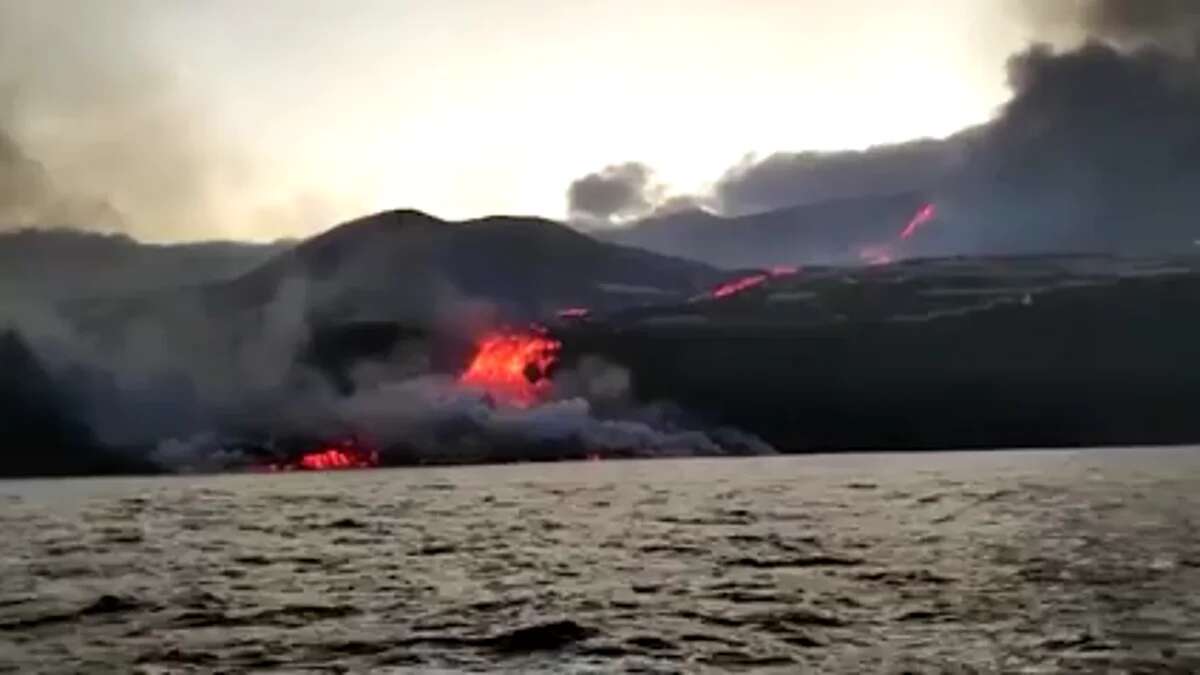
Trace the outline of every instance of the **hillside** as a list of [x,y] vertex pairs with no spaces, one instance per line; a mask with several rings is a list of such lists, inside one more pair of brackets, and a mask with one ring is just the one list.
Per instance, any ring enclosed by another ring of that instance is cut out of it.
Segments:
[[563,325],[556,335],[576,354],[597,353],[631,368],[641,398],[675,400],[715,420],[758,433],[783,451],[1138,444],[1200,442],[1200,422],[1194,412],[1200,396],[1200,326],[1194,319],[1195,298],[1200,297],[1200,260],[1046,256],[1042,257],[920,260],[862,269],[808,268],[796,275],[778,277],[727,297],[600,317],[587,324]]
[[341,395],[353,391],[355,366],[363,360],[382,360],[409,373],[457,369],[478,332],[492,326],[542,320],[567,307],[587,307],[600,312],[681,301],[716,281],[722,274],[707,266],[594,240],[558,223],[538,219],[496,217],[451,224],[414,211],[391,211],[348,222],[284,250],[247,273],[230,280],[59,303],[61,322],[34,316],[24,327],[40,353],[54,354],[56,363],[80,363],[87,375],[76,378],[87,414],[81,415],[103,442],[116,445],[152,444],[163,437],[198,433],[215,420],[246,416],[253,406],[272,411],[331,383]]
[[27,229],[0,234],[0,294],[25,299],[61,300],[123,295],[230,279],[245,273],[287,247],[289,243],[254,244],[217,241],[167,245],[145,244],[123,235],[109,235],[73,230],[45,230]]
[[304,242],[215,291],[231,303],[254,305],[268,301],[289,283],[305,285],[309,315],[322,322],[335,321],[390,320],[422,324],[458,310],[486,305],[502,317],[533,319],[564,308],[582,306],[600,310],[680,300],[713,282],[720,274],[705,265],[598,241],[555,222],[536,218],[494,217],[462,222],[446,222],[416,211],[389,211],[346,223]]

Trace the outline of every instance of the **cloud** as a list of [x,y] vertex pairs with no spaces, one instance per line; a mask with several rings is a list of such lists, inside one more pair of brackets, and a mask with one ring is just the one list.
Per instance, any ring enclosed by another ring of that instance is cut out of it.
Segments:
[[[1093,252],[1139,254],[1192,252],[1200,231],[1195,216],[1200,206],[1200,4],[1186,0],[1093,0],[1077,4],[1031,3],[1035,34],[1061,38],[1066,26],[1076,42],[1054,46],[1038,44],[1010,57],[1007,74],[1012,96],[991,121],[941,140],[923,140],[846,152],[778,152],[762,157],[749,157],[723,173],[707,197],[722,215],[735,216],[799,206],[909,192],[936,200],[941,225],[906,243],[905,255],[1056,252]],[[713,261],[735,248],[759,264],[769,264],[787,244],[787,232],[800,221],[770,223],[757,219],[759,239],[723,235],[707,242],[703,259]],[[855,218],[842,219],[825,238],[860,245],[878,243],[878,226]],[[683,255],[696,248],[681,240],[700,230],[676,229],[658,251]],[[819,221],[806,234],[805,251],[821,251]],[[906,213],[890,214],[899,229]]]
[[763,158],[749,156],[726,172],[716,183],[714,195],[721,212],[731,215],[759,212],[797,205],[864,196],[884,195],[925,188],[940,181],[959,164],[961,152],[958,141],[919,140],[907,143],[874,147],[863,151],[775,153]]
[[637,162],[630,162],[622,164],[609,166],[601,171],[587,175],[572,182],[568,190],[568,208],[573,219],[595,220],[612,222],[643,216],[650,212],[662,197],[662,187],[655,183],[652,170],[645,165]]
[[[1093,38],[1078,47],[1059,50],[1040,44],[1010,58],[1007,77],[1013,95],[992,121],[942,141],[919,141],[857,153],[779,154],[731,169],[717,185],[718,201],[727,214],[914,189],[937,198],[944,225],[913,241],[913,254],[1010,253],[1056,251],[1139,253],[1187,251],[1200,232],[1194,216],[1200,209],[1200,70],[1192,57],[1174,49],[1144,46],[1133,50]],[[1156,23],[1145,23],[1143,46],[1150,43]],[[1097,24],[1116,32],[1115,18]],[[1120,34],[1133,36],[1139,24],[1130,24]],[[1087,27],[1100,19],[1084,18]]]
[[1088,34],[1098,38],[1129,46],[1144,46],[1151,45],[1175,51],[1187,55],[1195,55],[1200,33],[1200,5],[1192,0],[1092,0],[1083,5],[1079,18]]
[[329,208],[314,214],[288,205],[296,199],[305,206],[331,199],[272,181],[266,190],[262,163],[241,150],[218,125],[201,92],[189,90],[185,74],[165,67],[172,44],[159,41],[151,26],[165,6],[144,0],[113,0],[102,2],[0,0],[0,229],[70,226],[82,229],[126,232],[144,240],[175,240],[232,237],[247,231],[295,232],[326,223],[312,220],[329,214]]
[[979,238],[977,246],[985,250],[1072,250],[1122,252],[1178,251],[1188,246],[1198,233],[1194,216],[1200,204],[1200,75],[1193,60],[1158,49],[1143,49],[1130,53],[1094,40],[1078,48],[1059,53],[1040,45],[1014,57],[1009,63],[1009,81],[1014,93],[996,121],[987,126],[972,150],[966,171],[950,194],[966,208],[961,216]]
[[0,228],[17,225],[85,223],[107,230],[120,229],[123,217],[105,200],[58,189],[41,163],[26,154],[21,146],[0,125]]

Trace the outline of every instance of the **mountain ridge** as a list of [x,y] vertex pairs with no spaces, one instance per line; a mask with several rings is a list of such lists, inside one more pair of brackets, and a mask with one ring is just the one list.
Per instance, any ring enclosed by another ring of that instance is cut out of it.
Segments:
[[632,225],[597,233],[601,239],[638,247],[665,255],[675,255],[731,269],[797,264],[860,264],[864,248],[892,243],[912,216],[930,200],[927,191],[907,191],[892,194],[836,199],[735,216],[724,216],[701,210],[691,210],[647,218]]

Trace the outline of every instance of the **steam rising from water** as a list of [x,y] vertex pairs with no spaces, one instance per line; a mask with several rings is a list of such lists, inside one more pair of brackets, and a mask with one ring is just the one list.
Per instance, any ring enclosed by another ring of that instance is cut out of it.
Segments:
[[[706,429],[685,426],[672,419],[670,406],[640,406],[632,402],[627,392],[614,389],[614,382],[628,381],[628,374],[618,367],[591,363],[584,368],[593,374],[568,376],[574,390],[596,392],[600,408],[608,408],[612,417],[599,414],[592,400],[566,391],[541,404],[517,406],[498,403],[482,392],[462,386],[450,376],[426,375],[369,387],[343,399],[314,402],[302,427],[293,427],[276,419],[274,431],[279,434],[352,430],[380,448],[382,463],[546,460],[592,456],[626,456],[649,457],[774,453],[773,449],[757,437],[729,428]],[[249,466],[256,458],[236,449],[238,436],[206,433],[183,439],[170,439],[159,444],[151,457],[161,468],[177,471],[211,470]]]

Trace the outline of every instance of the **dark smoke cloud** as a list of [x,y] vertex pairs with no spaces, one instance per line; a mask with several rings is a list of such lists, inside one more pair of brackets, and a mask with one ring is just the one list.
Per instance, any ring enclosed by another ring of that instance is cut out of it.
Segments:
[[643,216],[652,211],[655,205],[662,198],[662,189],[654,181],[652,170],[643,163],[631,162],[623,164],[610,166],[598,172],[590,174],[574,181],[568,189],[568,201],[569,211],[573,219],[613,222]]
[[1182,54],[1195,56],[1200,30],[1200,4],[1192,0],[1092,0],[1084,4],[1079,18],[1085,31],[1092,36],[1121,45],[1140,47],[1151,45],[1171,50]]
[[1059,52],[1038,46],[1010,60],[1009,79],[1015,94],[996,121],[986,127],[951,197],[963,207],[958,214],[981,250],[1063,249],[1122,252],[1183,251],[1200,233],[1195,215],[1200,207],[1200,74],[1194,61],[1154,48],[1128,53],[1101,42],[1091,42],[1075,50]]
[[699,211],[710,212],[715,211],[716,207],[711,197],[696,195],[675,195],[666,198],[655,204],[654,208],[648,217],[655,218],[665,217],[686,212],[695,212]]
[[1056,28],[1067,22],[1087,39],[1080,47],[1057,51],[1041,44],[1011,58],[1007,74],[1013,95],[996,120],[984,127],[972,148],[967,168],[949,193],[965,240],[956,245],[969,250],[1075,250],[1134,253],[1187,252],[1200,234],[1195,215],[1200,207],[1200,74],[1196,45],[1200,43],[1200,4],[1186,0],[1092,0],[1074,5],[1072,12],[1048,18],[1044,11],[1035,16],[1039,27]]
[[[552,401],[521,409],[459,385],[446,370],[457,370],[473,338],[500,322],[508,292],[497,287],[521,283],[508,267],[487,260],[479,263],[494,281],[483,296],[460,286],[451,271],[475,245],[448,233],[449,226],[422,214],[386,214],[338,229],[271,260],[250,274],[227,282],[53,301],[23,292],[7,298],[0,282],[0,334],[11,328],[29,348],[30,356],[0,357],[0,418],[29,397],[20,361],[34,361],[44,368],[63,407],[91,436],[77,442],[81,459],[90,438],[109,455],[118,454],[161,469],[208,470],[262,460],[258,452],[285,443],[311,443],[354,434],[377,443],[387,462],[580,457],[589,450],[638,455],[752,453],[770,451],[761,441],[728,429],[710,427],[635,401],[629,374],[613,364],[584,364],[556,375]],[[544,255],[589,243],[551,223],[525,221],[495,230],[504,236],[470,239],[505,246],[513,243]],[[527,236],[529,226],[553,230],[547,238]],[[70,464],[70,471],[88,471],[83,460]],[[69,238],[120,239],[72,234]],[[552,295],[557,284],[536,289]],[[627,251],[610,251],[625,261]]]
[[[558,376],[551,399],[530,407],[499,403],[483,392],[459,385],[453,377],[416,372],[361,385],[349,396],[338,396],[323,388],[290,388],[275,404],[254,409],[254,415],[240,426],[248,431],[268,429],[277,436],[320,440],[339,433],[352,434],[379,448],[383,463],[426,463],[550,459],[600,453],[640,457],[774,454],[774,449],[756,436],[728,427],[711,427],[685,423],[670,404],[639,405],[629,394],[629,374],[616,365],[585,360],[579,368]],[[207,430],[188,435],[165,437],[148,456],[159,469],[182,472],[243,467],[256,460],[238,449],[241,445],[235,424],[224,432]]]
[[221,237],[262,224],[274,231],[297,229],[313,217],[287,207],[288,197],[263,203],[253,187],[259,179],[255,163],[231,144],[218,129],[201,93],[188,90],[183,76],[167,67],[172,44],[156,41],[152,24],[167,5],[143,0],[76,1],[72,0],[0,0],[0,229],[70,226],[83,229],[124,232],[144,239],[167,240]]
[[26,154],[19,144],[0,127],[0,227],[33,224],[63,224],[84,223],[107,230],[119,229],[122,224],[121,216],[105,201],[61,190],[53,182],[43,165]]
[[[1038,33],[1059,46],[1036,45],[1010,58],[1007,75],[1012,97],[993,120],[941,141],[925,140],[852,152],[822,153],[776,153],[763,158],[750,158],[727,171],[716,184],[711,200],[722,214],[734,216],[835,200],[863,200],[877,195],[907,193],[937,200],[940,224],[907,243],[905,255],[1048,252],[1191,253],[1200,239],[1200,51],[1200,3],[1193,0],[1094,0],[1078,3],[1037,2],[1026,5]],[[762,265],[776,259],[782,239],[737,240]],[[861,227],[858,246],[876,243],[866,224],[849,219],[836,227]],[[786,231],[797,216],[785,214],[769,228],[758,218],[759,232]],[[719,261],[732,242],[718,238],[701,259]],[[696,255],[682,243],[656,247],[661,252]],[[899,228],[908,214],[899,211],[887,217]]]
[[920,140],[907,143],[874,147],[864,151],[775,153],[764,158],[749,157],[727,171],[719,180],[714,189],[716,201],[722,213],[736,215],[765,211],[786,207],[856,197],[893,194],[927,187],[940,181],[959,164],[961,151],[957,141]]
[[204,186],[220,162],[211,154],[203,117],[188,108],[166,73],[157,71],[137,31],[143,3],[120,1],[112,3],[68,3],[53,0],[38,3],[0,2],[0,222],[3,226],[62,225],[109,230],[131,228],[160,235],[194,224],[193,219],[211,220]]

